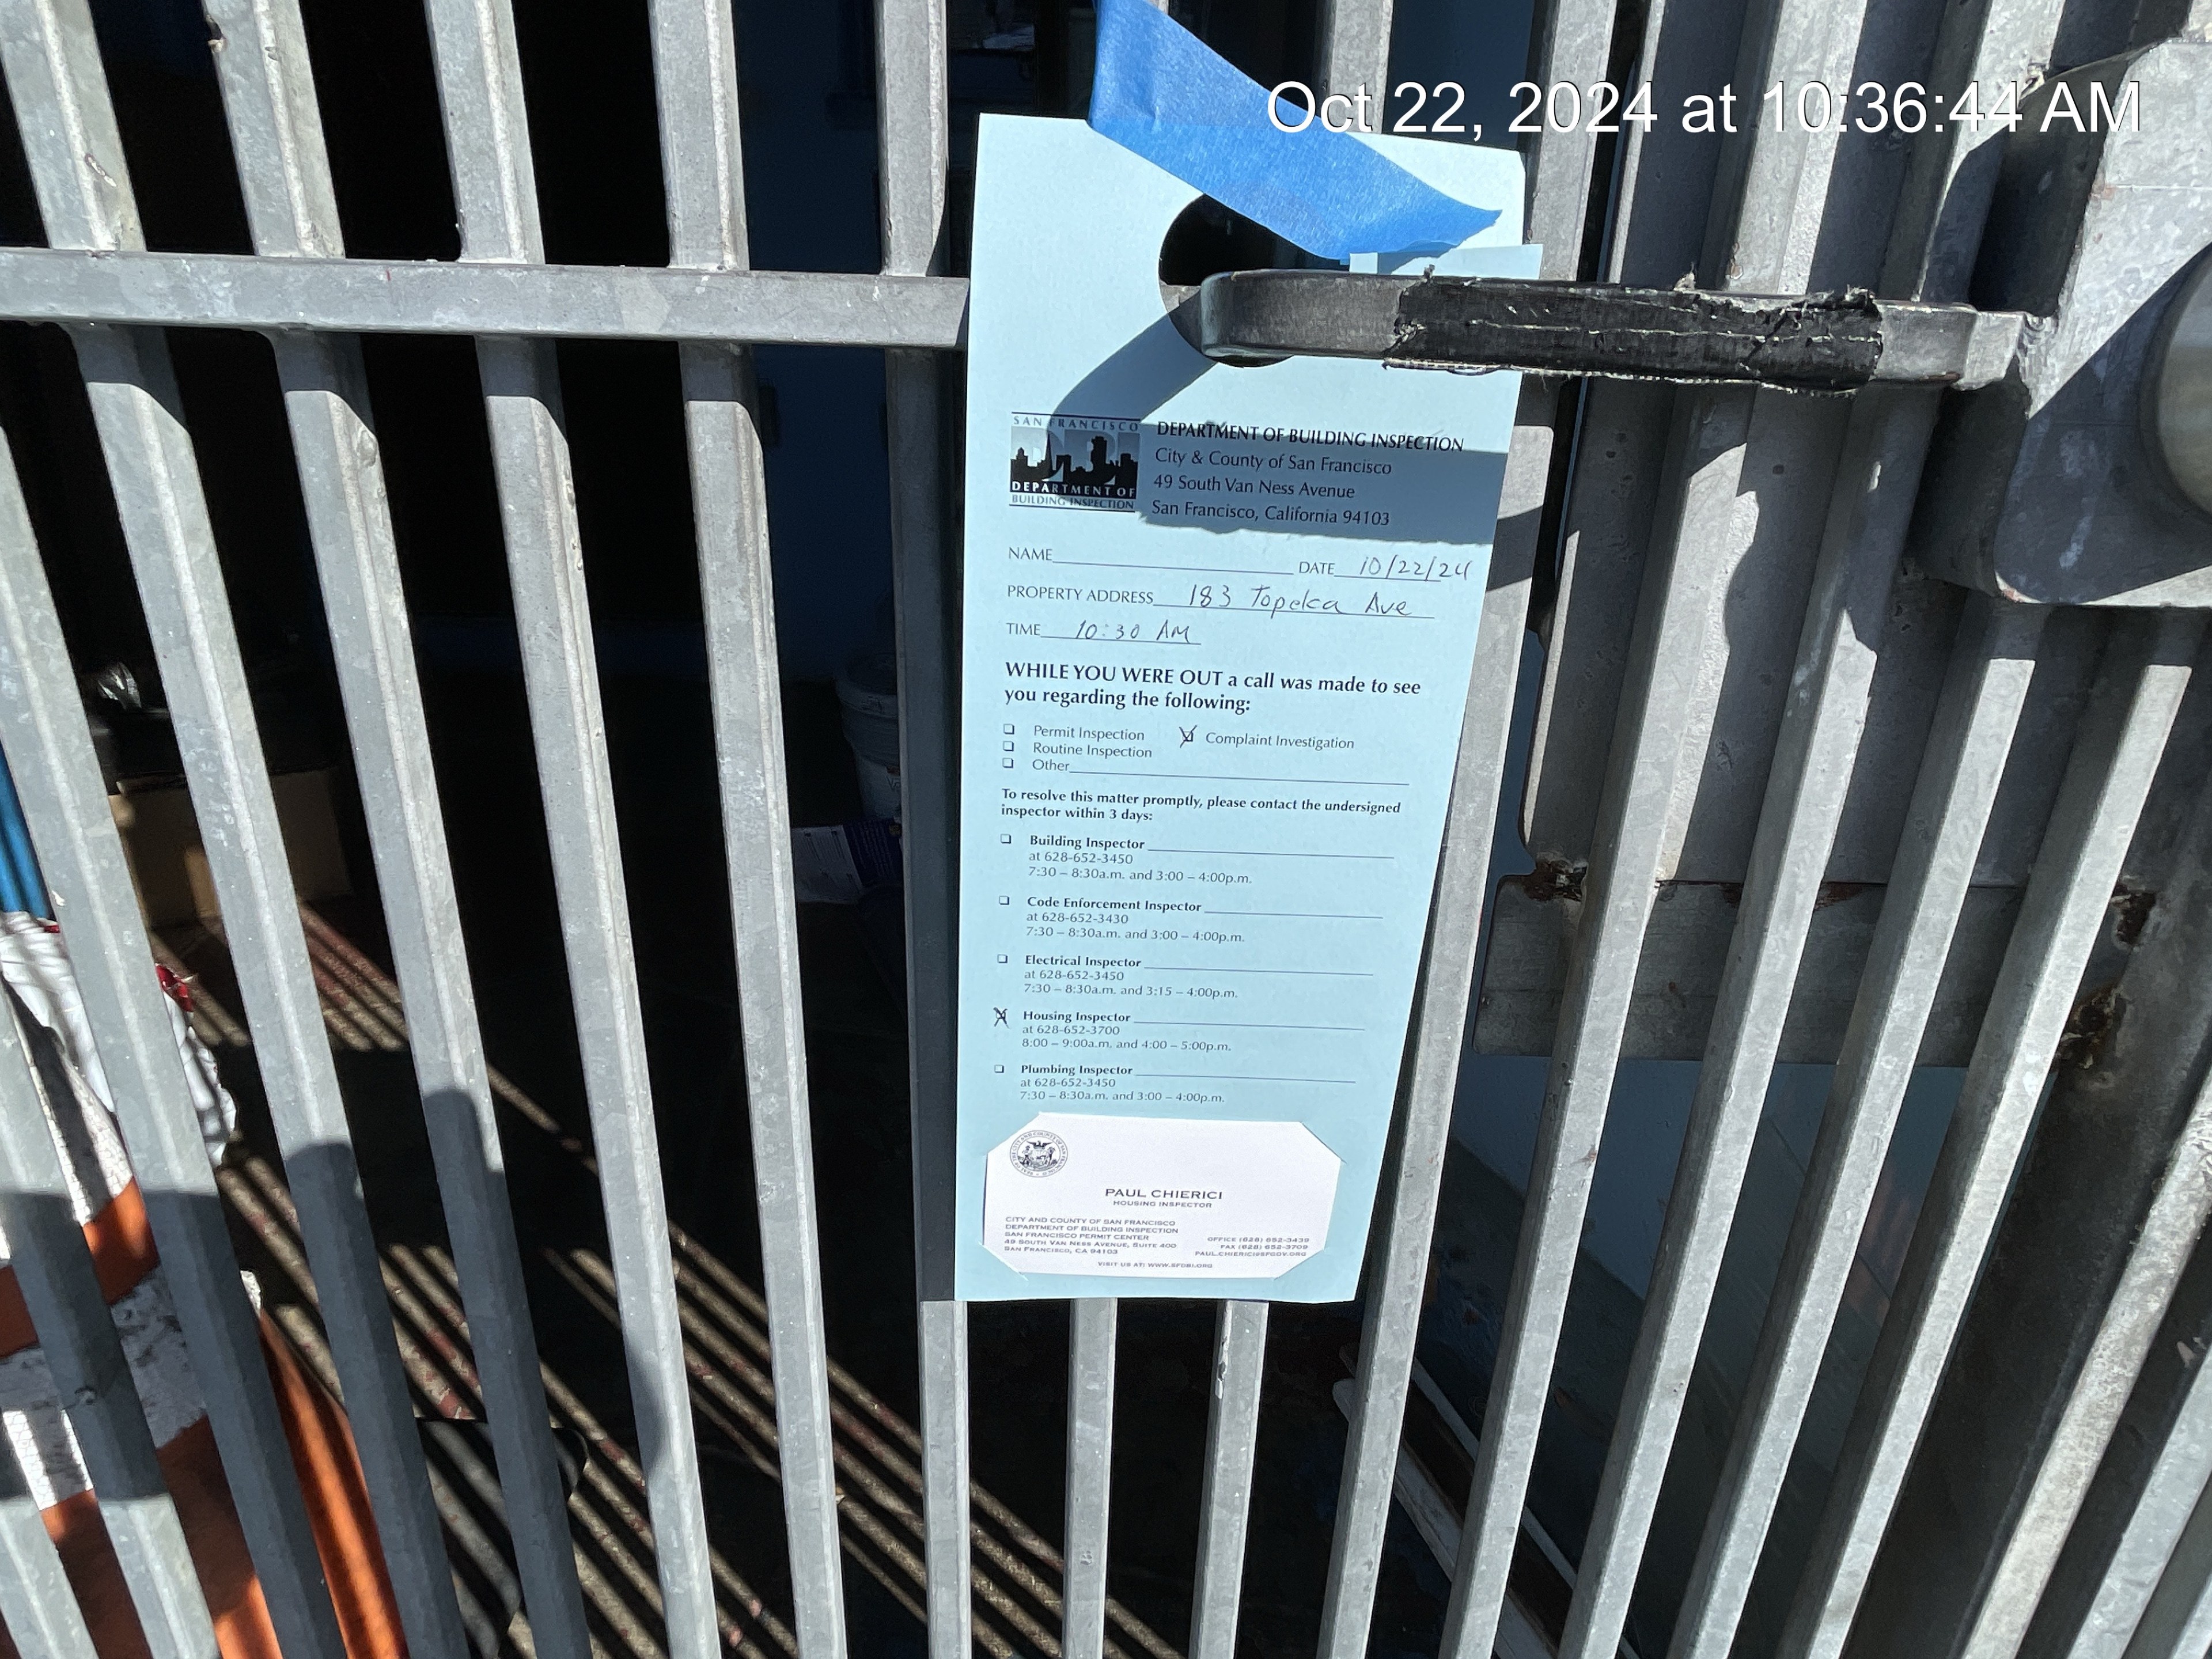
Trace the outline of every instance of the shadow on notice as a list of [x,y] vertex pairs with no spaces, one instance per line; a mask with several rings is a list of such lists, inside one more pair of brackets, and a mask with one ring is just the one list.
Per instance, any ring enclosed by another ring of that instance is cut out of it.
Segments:
[[1017,412],[1008,437],[1009,487],[1014,504],[1045,509],[1132,513],[1149,523],[1218,532],[1254,531],[1348,538],[1365,542],[1489,543],[1494,533],[1505,456],[1465,449],[1455,438],[1367,429],[1353,410],[1340,415],[1345,425],[1253,425],[1147,418],[1211,368],[1237,374],[1265,374],[1285,365],[1215,366],[1189,344],[1165,314],[1094,368],[1048,412]]

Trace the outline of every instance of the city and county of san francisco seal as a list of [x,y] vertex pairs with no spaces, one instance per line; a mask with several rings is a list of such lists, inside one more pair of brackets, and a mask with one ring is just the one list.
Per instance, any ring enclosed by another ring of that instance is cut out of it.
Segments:
[[1009,1144],[1008,1157],[1013,1167],[1026,1176],[1040,1178],[1054,1175],[1067,1165],[1070,1155],[1067,1143],[1059,1134],[1040,1128],[1028,1128],[1017,1134]]

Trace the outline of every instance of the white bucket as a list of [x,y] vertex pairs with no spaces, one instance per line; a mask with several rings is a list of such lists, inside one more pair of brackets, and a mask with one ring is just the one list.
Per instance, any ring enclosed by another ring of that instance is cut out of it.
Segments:
[[853,751],[863,809],[869,817],[902,818],[902,794],[899,778],[900,738],[896,657],[885,652],[854,657],[836,683],[844,735]]

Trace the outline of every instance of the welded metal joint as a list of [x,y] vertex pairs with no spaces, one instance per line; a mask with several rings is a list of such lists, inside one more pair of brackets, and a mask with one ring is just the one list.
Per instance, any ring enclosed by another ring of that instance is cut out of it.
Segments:
[[2009,367],[2025,323],[2020,313],[1978,312],[1971,307],[1881,301],[1865,290],[1787,297],[1499,278],[1382,276],[1333,271],[1271,270],[1219,273],[1203,284],[1197,315],[1200,348],[1218,359],[1252,361],[1302,355],[1357,358],[1412,368],[1498,370],[1694,383],[1754,384],[1810,392],[1845,393],[1875,382],[1972,388],[1996,381]]

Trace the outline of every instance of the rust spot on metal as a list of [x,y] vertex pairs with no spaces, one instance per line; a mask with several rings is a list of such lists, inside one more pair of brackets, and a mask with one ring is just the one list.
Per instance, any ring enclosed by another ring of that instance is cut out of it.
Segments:
[[2113,916],[2113,939],[2123,948],[2132,948],[2137,941],[2156,902],[2157,896],[2154,892],[2128,887],[2124,884],[2117,889],[2111,902]]
[[2093,1071],[2100,1062],[2122,1017],[2124,1008],[2116,983],[2108,983],[2088,993],[2075,1004],[2054,1055],[2053,1066]]
[[1579,903],[1583,895],[1583,883],[1588,866],[1556,860],[1540,860],[1533,870],[1523,876],[1511,878],[1528,897],[1538,902],[1562,901]]
[[1877,887],[1881,884],[1840,881],[1822,883],[1814,902],[1816,910],[1848,901]]

